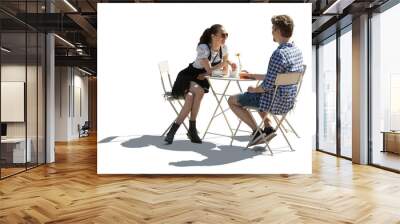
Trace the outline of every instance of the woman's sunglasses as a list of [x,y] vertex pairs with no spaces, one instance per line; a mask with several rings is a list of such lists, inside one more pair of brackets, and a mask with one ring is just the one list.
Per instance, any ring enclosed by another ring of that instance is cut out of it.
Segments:
[[227,38],[228,37],[228,33],[221,33],[221,37],[223,38]]

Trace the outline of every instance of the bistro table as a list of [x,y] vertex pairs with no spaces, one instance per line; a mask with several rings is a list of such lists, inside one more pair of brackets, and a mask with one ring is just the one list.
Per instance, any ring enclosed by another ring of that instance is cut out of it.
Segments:
[[[233,139],[234,135],[234,130],[231,126],[225,113],[225,112],[229,110],[229,108],[224,110],[221,105],[222,100],[228,96],[227,92],[228,88],[232,82],[236,83],[240,91],[240,93],[243,93],[242,87],[241,87],[240,83],[245,82],[254,81],[258,81],[254,79],[244,78],[225,76],[210,76],[209,79],[210,84],[210,88],[214,96],[217,101],[217,105],[209,122],[205,131],[202,139],[204,140],[205,137],[207,133],[211,134],[218,135],[229,137]],[[214,119],[215,118],[221,115],[222,114],[230,131],[230,135],[219,134],[217,133],[209,132],[209,129]],[[218,81],[223,81],[225,82],[225,86],[222,93],[217,93],[214,88],[213,86],[213,82],[220,80]],[[221,112],[217,115],[218,108]]]

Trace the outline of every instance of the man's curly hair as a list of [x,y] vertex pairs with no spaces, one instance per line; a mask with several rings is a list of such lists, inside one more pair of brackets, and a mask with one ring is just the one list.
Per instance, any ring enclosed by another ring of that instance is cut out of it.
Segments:
[[279,15],[271,17],[271,21],[272,23],[275,28],[280,30],[282,36],[288,38],[289,38],[292,36],[294,25],[292,18],[286,15]]

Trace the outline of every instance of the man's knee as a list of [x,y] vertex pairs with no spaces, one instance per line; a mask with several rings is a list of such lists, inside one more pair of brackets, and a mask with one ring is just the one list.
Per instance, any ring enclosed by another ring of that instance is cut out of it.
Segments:
[[239,105],[237,101],[237,95],[233,95],[235,96],[230,96],[228,99],[228,104],[231,106],[237,105],[235,106]]

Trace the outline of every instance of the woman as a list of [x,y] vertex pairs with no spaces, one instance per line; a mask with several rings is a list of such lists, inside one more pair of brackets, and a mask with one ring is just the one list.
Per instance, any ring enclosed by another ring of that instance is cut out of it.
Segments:
[[212,70],[221,69],[227,70],[227,64],[231,65],[233,71],[236,69],[236,64],[228,62],[228,53],[225,41],[228,35],[222,25],[218,24],[215,24],[203,32],[197,47],[197,56],[194,62],[190,64],[187,68],[179,72],[172,89],[172,96],[176,98],[182,98],[186,100],[181,111],[166,136],[165,140],[167,144],[172,144],[176,132],[184,120],[190,112],[189,129],[187,135],[192,143],[202,143],[196,128],[196,118],[199,110],[200,104],[204,94],[208,92],[210,86],[207,77],[211,75]]

